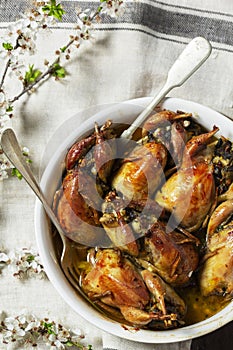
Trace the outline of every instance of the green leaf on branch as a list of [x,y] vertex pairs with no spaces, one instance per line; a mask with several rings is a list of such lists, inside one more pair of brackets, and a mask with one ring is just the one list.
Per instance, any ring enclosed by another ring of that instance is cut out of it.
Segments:
[[61,52],[63,52],[63,53],[67,50],[67,46],[63,46],[65,47],[60,48]]
[[8,43],[2,43],[2,45],[5,50],[9,51],[13,50],[13,48],[12,44]]
[[34,69],[34,65],[29,65],[29,70],[25,73],[24,80],[24,85],[27,86],[30,84],[35,82],[40,76],[42,74],[40,70],[36,69]]
[[33,255],[29,255],[26,259],[26,261],[30,263],[31,262],[35,260],[35,257]]
[[66,347],[75,347],[81,350],[87,349],[88,350],[93,350],[92,345],[88,345],[87,347],[81,344],[74,342],[70,340],[68,340],[68,341],[64,343]]
[[65,12],[62,7],[61,4],[56,4],[56,0],[51,0],[49,4],[46,4],[46,5],[42,7],[43,12],[45,12],[48,16],[52,16],[61,21],[62,19],[62,17]]
[[23,176],[22,178],[22,175],[17,168],[13,168],[11,172],[11,173],[12,176],[16,176],[19,180],[22,180]]
[[6,112],[12,112],[13,110],[13,106],[11,105],[7,107]]
[[[101,5],[97,8],[97,12],[100,13],[102,11],[103,7]],[[100,0],[100,4],[101,3],[107,2],[107,0]]]
[[71,347],[75,345],[74,344],[73,342],[68,340],[65,344],[67,347]]
[[55,335],[56,333],[54,331],[54,324],[52,322],[50,323],[44,321],[43,324],[43,326],[46,330],[48,334],[52,334]]
[[64,68],[57,63],[56,62],[53,66],[52,73],[53,76],[57,78],[64,78],[66,76],[66,72]]

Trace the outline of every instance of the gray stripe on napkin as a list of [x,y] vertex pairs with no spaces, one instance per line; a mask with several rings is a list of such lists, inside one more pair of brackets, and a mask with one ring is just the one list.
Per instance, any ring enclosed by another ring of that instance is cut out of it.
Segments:
[[220,16],[218,15],[220,14],[224,14],[224,16],[233,17],[233,15],[225,12],[221,12],[217,11],[200,9],[187,6],[178,5],[174,4],[168,4],[165,2],[154,0],[154,4],[155,3],[159,5],[166,6],[172,9],[172,8],[175,9],[180,10],[178,9],[184,10],[188,10],[192,11],[195,10],[197,12],[204,14],[212,14]]
[[[224,19],[219,18],[220,13],[212,11],[206,11],[199,9],[195,9],[195,14],[187,12],[179,12],[179,9],[191,9],[188,7],[173,5],[169,5],[159,1],[154,1],[154,3],[131,2],[126,4],[126,10],[123,16],[116,20],[105,15],[102,22],[105,24],[110,24],[112,30],[131,30],[130,28],[122,28],[122,23],[132,24],[132,30],[138,31],[153,35],[157,37],[161,34],[161,39],[170,40],[171,35],[182,38],[192,38],[196,36],[203,36],[213,42],[233,46],[233,37],[232,33],[233,19],[233,15],[223,13]],[[30,5],[30,0],[11,0],[11,3],[7,0],[0,0],[0,22],[12,21],[20,17],[20,13],[23,13]],[[63,4],[66,13],[63,18],[63,22],[68,23],[76,23],[76,9],[81,6],[83,9],[96,7],[96,2],[87,1],[81,2],[73,0],[71,1],[65,1]],[[232,52],[233,48],[221,47],[221,49]],[[121,28],[117,27],[117,23],[121,23]],[[141,25],[144,29],[137,27]],[[57,28],[60,27],[58,22]],[[173,10],[177,7],[177,11]],[[150,30],[147,32],[146,29]]]
[[20,0],[22,1],[16,0],[0,0],[0,22],[11,22],[21,18],[22,14],[25,13],[26,9],[31,7],[31,1],[29,0]]
[[[99,28],[95,30],[100,31],[134,31],[144,33],[148,35],[156,38],[159,39],[175,43],[183,44],[187,44],[187,41],[184,40],[184,37],[182,37],[174,39],[170,37],[163,36],[158,33],[152,33],[147,31],[143,29],[137,28],[124,28],[120,27],[122,28]],[[216,49],[220,51],[231,52],[233,52],[233,47],[231,47],[229,46],[228,48],[224,47],[219,47],[217,43],[212,43],[212,48]],[[192,35],[191,38],[194,38]]]

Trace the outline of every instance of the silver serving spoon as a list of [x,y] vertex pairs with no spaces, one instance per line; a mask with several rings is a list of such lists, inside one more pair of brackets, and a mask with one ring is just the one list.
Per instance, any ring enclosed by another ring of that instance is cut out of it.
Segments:
[[2,149],[7,157],[10,161],[19,171],[28,184],[34,192],[41,202],[48,216],[56,228],[61,238],[63,246],[60,261],[61,266],[64,273],[67,278],[72,285],[87,299],[91,302],[87,297],[82,290],[79,285],[78,276],[74,276],[74,269],[75,261],[78,261],[79,257],[87,247],[76,242],[71,241],[66,235],[63,231],[57,218],[44,195],[43,192],[33,174],[30,168],[26,162],[24,157],[15,134],[13,130],[9,128],[4,130],[1,137],[1,143]]
[[121,135],[121,138],[126,139],[130,139],[135,131],[150,114],[153,110],[162,100],[173,88],[181,86],[199,67],[203,64],[210,55],[212,49],[211,45],[208,40],[202,37],[196,37],[188,44],[175,62],[169,70],[166,82],[163,87],[150,103],[135,120],[130,127],[125,130]]

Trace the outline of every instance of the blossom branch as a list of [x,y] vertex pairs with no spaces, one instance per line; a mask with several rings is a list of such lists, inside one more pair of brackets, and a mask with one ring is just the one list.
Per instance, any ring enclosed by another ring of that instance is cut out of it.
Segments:
[[8,317],[3,312],[0,316],[1,320],[0,327],[0,341],[4,344],[16,343],[21,346],[33,348],[42,343],[46,344],[51,349],[59,349],[64,350],[70,347],[76,348],[80,350],[92,350],[92,346],[82,344],[82,342],[85,337],[80,329],[76,329],[72,331],[66,328],[61,324],[47,318],[40,319],[33,315],[21,314],[17,316],[13,317],[12,316]]
[[[56,76],[57,78],[61,78],[64,77],[58,74],[57,76],[57,71],[56,66],[60,61],[61,55],[62,54],[66,53],[69,49],[75,42],[79,42],[81,40],[79,39],[88,40],[89,38],[88,32],[92,25],[92,23],[97,16],[99,18],[100,11],[99,7],[98,10],[94,11],[92,14],[88,15],[86,13],[78,12],[77,15],[79,19],[79,23],[81,22],[83,26],[87,27],[83,30],[81,26],[79,24],[76,29],[79,33],[81,35],[71,36],[71,40],[64,46],[63,45],[62,49],[56,51],[56,52],[59,56],[48,68],[44,73],[39,75],[37,79],[36,79],[31,83],[23,87],[25,88],[20,93],[10,100],[10,104],[12,104],[16,101],[22,96],[26,93],[30,91],[40,82],[48,76]],[[76,47],[80,47],[80,44],[76,43]],[[63,73],[65,76],[65,72],[63,69]],[[69,56],[68,54],[67,58],[67,60]],[[61,66],[58,67],[61,68]]]
[[[6,60],[5,67],[0,82],[0,132],[13,115],[13,107],[14,103],[27,93],[32,92],[37,88],[39,83],[49,77],[53,77],[57,80],[65,78],[66,72],[64,66],[64,60],[68,60],[73,50],[79,48],[84,41],[91,39],[93,29],[95,24],[101,21],[101,15],[104,14],[114,17],[120,16],[124,11],[124,2],[121,0],[101,0],[94,10],[86,9],[77,11],[77,23],[74,27],[74,34],[69,37],[68,43],[55,52],[57,56],[51,64],[46,60],[46,68],[43,72],[32,65],[25,72],[25,64],[21,61],[25,54],[35,55],[37,34],[41,31],[51,27],[55,24],[57,20],[62,20],[62,17],[65,12],[60,4],[57,4],[55,0],[42,1],[44,2],[35,1],[36,7],[32,9],[19,20],[13,23],[8,27],[7,36],[1,44],[3,49],[0,52],[0,58]],[[4,86],[5,82],[9,75],[10,69],[16,75],[23,85],[22,90],[13,97],[9,98]],[[7,178],[12,167],[0,151],[0,180]],[[20,177],[17,169],[12,172]]]
[[0,92],[1,90],[3,85],[7,74],[7,72],[10,66],[11,62],[11,61],[9,58],[8,60],[5,67],[2,77],[0,84]]
[[59,59],[57,59],[47,70],[31,83],[30,84],[25,86],[21,92],[13,98],[9,100],[10,104],[12,104],[18,100],[25,94],[32,90],[37,84],[48,76],[51,75],[54,70],[54,65],[59,62]]
[[33,276],[37,276],[41,278],[45,277],[46,274],[39,255],[36,251],[25,248],[21,249],[18,249],[7,254],[6,252],[0,250],[0,266],[5,267],[7,266],[15,278],[16,277],[22,279]]

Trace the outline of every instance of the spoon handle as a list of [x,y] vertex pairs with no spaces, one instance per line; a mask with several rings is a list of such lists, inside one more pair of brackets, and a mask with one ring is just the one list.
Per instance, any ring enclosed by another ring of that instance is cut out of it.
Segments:
[[121,134],[121,138],[130,139],[135,131],[149,115],[153,110],[161,101],[173,88],[181,86],[185,82],[206,60],[209,56],[211,52],[212,48],[209,42],[205,38],[201,37],[196,37],[188,44],[168,72],[166,83],[156,96],[136,119],[131,126],[127,129]]
[[59,223],[53,211],[47,201],[41,189],[30,168],[23,157],[22,152],[14,132],[12,129],[9,128],[4,130],[1,136],[1,143],[2,149],[7,157],[10,161],[18,170],[39,199],[42,203],[46,212],[56,227],[61,234],[61,228]]

